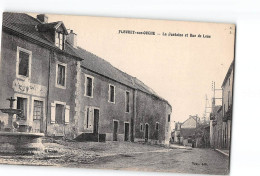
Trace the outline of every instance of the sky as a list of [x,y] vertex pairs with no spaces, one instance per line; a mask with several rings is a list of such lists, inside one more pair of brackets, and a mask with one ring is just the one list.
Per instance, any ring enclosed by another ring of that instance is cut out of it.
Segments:
[[[91,17],[81,16],[67,16],[47,14],[48,18],[48,22],[62,21],[67,29],[72,29],[77,35],[77,41],[79,46],[106,60],[119,69],[139,79],[151,88],[172,105],[172,115],[173,121],[178,121],[183,122],[191,115],[198,114],[201,118],[205,112],[206,94],[210,104],[213,93],[211,87],[212,81],[215,81],[216,88],[220,89],[225,76],[230,65],[234,57],[234,25],[230,24],[204,23],[173,21],[118,18]],[[150,31],[155,32],[155,35],[132,34],[125,34],[119,33],[119,30]],[[176,33],[183,34],[183,37],[175,36],[169,36],[169,33]],[[203,38],[203,34],[211,36],[209,38]],[[221,97],[221,92],[217,92],[216,96]],[[190,37],[190,34],[196,35],[196,37]],[[29,14],[35,17],[37,14]],[[219,99],[218,104],[222,103]],[[188,37],[184,36],[188,33]],[[202,37],[198,37],[199,33]],[[163,33],[167,34],[164,37]]]

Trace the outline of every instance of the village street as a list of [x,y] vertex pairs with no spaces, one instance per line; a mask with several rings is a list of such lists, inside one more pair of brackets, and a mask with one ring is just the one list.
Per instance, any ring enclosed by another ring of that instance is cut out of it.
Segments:
[[0,163],[5,164],[13,164],[49,166],[69,167],[92,168],[100,168],[105,169],[109,168],[119,170],[157,171],[166,172],[175,172],[203,174],[227,174],[228,166],[228,158],[213,150],[209,149],[200,149],[196,148],[184,149],[173,149],[160,146],[155,146],[144,144],[125,142],[109,142],[103,143],[87,142],[72,142],[56,141],[53,143],[45,143],[46,149],[46,153],[33,156],[26,156],[2,155],[0,157]]

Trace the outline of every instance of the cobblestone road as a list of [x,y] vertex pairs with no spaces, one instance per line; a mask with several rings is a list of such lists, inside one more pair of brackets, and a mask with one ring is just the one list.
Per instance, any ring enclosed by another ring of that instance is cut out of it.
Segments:
[[86,143],[66,142],[60,141],[56,143],[45,144],[50,153],[33,156],[14,156],[12,155],[8,156],[4,155],[0,156],[0,163],[5,164],[41,165],[50,166],[70,167],[93,168],[129,170],[148,171],[174,172],[183,173],[206,174],[228,174],[228,158],[221,154],[211,149],[200,149],[194,148],[190,150],[184,149],[169,149],[163,147],[132,143],[123,142],[121,143],[116,142],[98,143]]

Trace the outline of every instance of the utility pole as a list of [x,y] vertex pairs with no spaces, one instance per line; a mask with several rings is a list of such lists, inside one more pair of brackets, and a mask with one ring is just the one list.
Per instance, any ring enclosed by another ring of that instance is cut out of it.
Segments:
[[206,95],[205,98],[206,96],[205,101],[205,109],[203,118],[204,124],[207,120],[206,117],[207,119],[207,114],[211,112],[208,112],[207,109],[209,108],[213,108],[209,106],[208,98],[207,97],[207,93]]
[[215,81],[212,81],[212,89],[213,93],[212,104],[212,108],[214,108],[216,101],[216,99],[218,99],[222,100],[222,98],[216,98],[215,94],[216,96],[216,91],[222,91],[222,89],[216,89],[215,86]]

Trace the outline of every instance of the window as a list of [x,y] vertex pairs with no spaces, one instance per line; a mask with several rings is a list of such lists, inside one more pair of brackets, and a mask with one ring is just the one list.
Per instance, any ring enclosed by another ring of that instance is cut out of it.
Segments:
[[32,52],[22,48],[18,47],[17,50],[17,77],[22,78],[20,79],[30,78],[31,72],[31,60]]
[[168,122],[170,122],[170,119],[171,117],[169,113],[168,118]]
[[140,124],[140,131],[143,131],[143,124]]
[[130,104],[130,98],[129,93],[130,92],[126,91],[126,98],[125,96],[126,100],[126,112],[130,112],[130,107],[129,102]]
[[111,85],[109,85],[109,102],[114,103],[115,103],[115,86]]
[[156,122],[156,130],[159,130],[159,124],[160,123]]
[[64,105],[60,104],[56,104],[56,108],[55,121],[57,124],[62,124],[64,120],[63,121],[64,117]]
[[85,77],[85,96],[92,97],[93,97],[93,79],[95,79],[91,76],[87,75]]
[[55,36],[56,34],[55,41],[55,45],[61,49],[62,51],[64,48],[64,34],[59,32],[56,32]]
[[66,69],[67,65],[62,63],[57,63],[56,68],[56,87],[62,88],[65,89],[66,87]]
[[34,104],[33,115],[33,120],[41,120],[43,117],[43,102],[41,101],[34,100]]
[[27,98],[17,97],[17,109],[18,109],[22,110],[21,115],[19,115],[22,119],[26,119],[27,117]]
[[67,103],[66,102],[54,101],[54,103],[51,103],[51,123],[54,124],[52,123],[61,124],[69,124],[70,120],[70,106],[65,104]]

